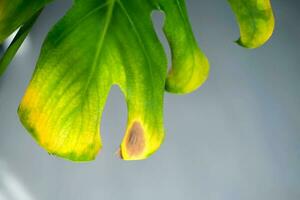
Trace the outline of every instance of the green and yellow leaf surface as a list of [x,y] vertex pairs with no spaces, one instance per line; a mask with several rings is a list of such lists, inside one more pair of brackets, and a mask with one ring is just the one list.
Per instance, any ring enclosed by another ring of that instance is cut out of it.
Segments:
[[237,43],[247,48],[255,48],[259,47],[269,40],[273,32],[275,24],[274,15],[271,6],[270,0],[228,0],[236,16],[239,25],[241,36]]
[[[123,93],[127,104],[128,116],[123,141],[120,141],[120,157],[126,160],[139,160],[147,158],[159,148],[165,137],[163,122],[163,113],[164,95],[166,91],[181,94],[189,93],[197,89],[207,80],[209,73],[209,61],[197,44],[188,17],[185,0],[74,0],[73,4],[66,14],[49,32],[43,44],[36,68],[18,110],[20,120],[39,145],[51,154],[74,161],[89,161],[95,159],[102,147],[101,137],[99,133],[102,115],[111,87],[116,84]],[[259,47],[269,39],[274,29],[274,18],[269,0],[228,0],[238,21],[241,36],[238,43],[245,47],[252,48]],[[39,12],[50,0],[0,0],[0,42],[4,41],[12,32],[21,27],[18,34],[0,63],[0,75],[1,75],[31,28]],[[163,12],[165,16],[163,31],[169,43],[172,58],[170,72],[167,71],[168,65],[166,55],[155,31],[151,15],[154,10]]]
[[[120,146],[120,156],[126,160],[145,159],[158,149],[164,139],[163,116],[163,103],[167,70],[167,62],[165,53],[157,37],[151,18],[151,11],[160,10],[166,13],[166,21],[164,29],[172,47],[174,67],[168,79],[170,83],[167,87],[172,91],[189,92],[203,83],[208,74],[208,63],[206,58],[197,46],[188,21],[183,0],[162,0],[156,1],[134,0],[77,0],[65,16],[49,33],[43,45],[41,54],[31,82],[19,108],[19,114],[22,122],[37,141],[43,147],[50,153],[75,161],[84,161],[93,160],[103,145],[99,134],[101,115],[109,92],[112,85],[118,85],[123,93],[127,102],[128,112],[128,120],[124,138]],[[177,76],[181,76],[181,82],[176,83]],[[189,73],[185,75],[184,69]]]

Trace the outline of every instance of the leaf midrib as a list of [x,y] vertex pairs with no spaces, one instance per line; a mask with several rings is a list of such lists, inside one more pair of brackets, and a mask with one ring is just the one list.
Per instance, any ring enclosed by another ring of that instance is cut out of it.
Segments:
[[[150,59],[146,51],[145,46],[143,43],[139,33],[138,32],[136,27],[134,23],[126,9],[123,4],[120,0],[117,0],[120,6],[128,20],[133,29],[133,30],[142,49],[143,53],[146,58],[147,65],[149,69],[150,77],[150,82],[153,83],[153,72],[151,68]],[[151,90],[154,91],[153,85],[151,84]]]
[[[98,40],[97,47],[97,48],[91,69],[88,76],[87,82],[85,85],[85,87],[82,93],[82,97],[85,98],[89,98],[87,97],[86,97],[89,86],[94,76],[95,71],[97,67],[103,46],[106,35],[111,21],[113,11],[116,0],[108,0],[107,6],[108,5],[107,17],[106,17],[103,31]],[[83,121],[81,117],[79,127],[79,132],[82,132],[83,126]],[[83,106],[85,105],[85,101],[81,101],[80,107],[79,110],[82,115]],[[77,140],[79,137],[79,133],[77,136]],[[67,138],[71,136],[69,134]]]
[[116,0],[109,0],[108,5],[107,17],[106,17],[103,31],[98,40],[97,47],[97,48],[91,69],[89,73],[88,78],[86,85],[86,86],[83,92],[83,95],[84,97],[87,91],[94,74],[95,71],[98,64],[101,53],[105,39],[109,26],[111,21],[112,15]]
[[[106,17],[103,31],[99,38],[97,48],[91,69],[89,73],[87,83],[86,81],[85,87],[82,94],[85,97],[88,90],[90,84],[93,79],[94,75],[94,71],[95,72],[99,62],[99,58],[100,58],[103,45],[105,41],[106,35],[108,31],[112,17],[112,16],[114,9],[116,3],[118,3],[121,8],[124,12],[125,15],[133,29],[136,35],[138,42],[141,46],[144,56],[146,57],[147,65],[149,69],[150,76],[151,82],[153,82],[153,73],[151,68],[150,59],[143,44],[139,34],[131,18],[120,0],[110,0],[102,7],[109,6],[108,9]],[[151,89],[154,90],[152,84],[151,85]],[[81,110],[84,104],[85,103],[82,103],[81,108]]]

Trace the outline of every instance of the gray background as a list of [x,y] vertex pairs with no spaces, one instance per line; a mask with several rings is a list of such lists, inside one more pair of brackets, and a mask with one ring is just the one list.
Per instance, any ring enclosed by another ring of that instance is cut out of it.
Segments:
[[[16,109],[31,76],[43,38],[52,25],[70,5],[70,1],[60,1],[49,6],[44,12],[7,72],[0,80],[0,200],[121,200],[164,200],[168,199],[177,200],[300,200],[300,67],[300,59],[299,48],[300,44],[299,1],[287,0],[272,0],[278,23],[274,35],[268,44],[257,50],[249,50],[241,48],[232,42],[238,37],[238,29],[231,11],[225,0],[187,0],[191,21],[200,46],[205,51],[211,62],[211,72],[209,80],[201,89],[194,93],[186,96],[166,95],[165,106],[165,124],[167,136],[162,148],[150,159],[140,162],[126,162],[118,159],[114,154],[122,138],[126,121],[126,107],[121,92],[113,87],[106,108],[102,125],[103,150],[94,163],[76,164],[50,156],[35,143],[18,121]],[[154,17],[161,21],[161,14]]]

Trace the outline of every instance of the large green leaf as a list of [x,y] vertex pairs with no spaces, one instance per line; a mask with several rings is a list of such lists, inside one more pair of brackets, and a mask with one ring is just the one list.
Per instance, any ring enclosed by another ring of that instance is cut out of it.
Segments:
[[167,90],[174,92],[189,92],[200,86],[207,77],[209,68],[207,59],[198,48],[190,27],[183,0],[77,0],[66,15],[49,33],[43,45],[40,57],[35,72],[18,111],[21,120],[24,125],[42,147],[50,153],[75,161],[85,161],[94,159],[102,145],[99,133],[101,116],[109,92],[112,85],[118,85],[124,94],[127,102],[128,110],[128,122],[123,141],[120,147],[120,154],[123,159],[134,160],[146,158],[159,148],[164,138],[163,117],[163,99],[167,74],[167,62],[165,54],[155,32],[151,18],[151,11],[160,10],[164,12],[166,16],[164,31],[170,43],[172,54],[172,68],[167,81]]
[[275,23],[273,12],[271,6],[270,0],[228,0],[235,14],[239,24],[241,37],[237,42],[241,45],[248,48],[255,48],[259,47],[269,40],[273,32]]
[[[49,33],[43,45],[37,66],[29,86],[20,105],[18,112],[22,122],[38,143],[50,153],[75,161],[86,161],[94,159],[102,145],[99,133],[101,117],[109,91],[112,85],[118,85],[124,94],[128,105],[128,122],[123,141],[120,148],[120,154],[123,159],[134,160],[146,158],[159,148],[164,138],[163,117],[163,102],[164,90],[175,93],[188,93],[200,87],[207,78],[209,71],[209,62],[197,45],[188,18],[184,0],[74,0],[74,5],[57,25]],[[238,43],[249,48],[259,47],[268,40],[274,30],[274,18],[269,0],[228,0],[237,18],[240,28],[241,36]],[[0,43],[21,25],[20,32],[6,53],[4,59],[3,66],[7,65],[26,36],[32,23],[28,20],[42,7],[51,0],[15,0],[11,1],[3,0],[0,4]],[[170,45],[172,56],[171,70],[167,76],[167,63],[165,54],[154,30],[151,15],[152,10],[159,10],[165,13],[164,33]]]

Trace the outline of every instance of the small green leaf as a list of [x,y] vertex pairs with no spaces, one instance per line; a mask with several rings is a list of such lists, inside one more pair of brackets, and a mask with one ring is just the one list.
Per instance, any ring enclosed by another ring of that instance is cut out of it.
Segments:
[[48,3],[53,0],[0,0],[0,43],[2,43],[5,39],[22,25],[26,22],[41,9]]
[[209,72],[209,64],[208,60],[204,54],[199,48],[193,34],[187,14],[186,7],[184,1],[180,1],[163,1],[161,8],[166,11],[166,19],[164,27],[164,31],[171,47],[172,61],[172,67],[168,75],[166,86],[166,91],[174,93],[188,93],[193,91],[200,87],[206,80],[208,76]]
[[99,133],[101,117],[109,91],[112,85],[118,85],[124,93],[128,109],[128,120],[124,138],[120,148],[120,156],[126,160],[135,160],[147,158],[158,149],[164,139],[163,116],[163,101],[167,71],[167,62],[164,50],[156,35],[151,18],[151,11],[156,10],[162,10],[166,15],[166,23],[164,29],[171,46],[173,67],[168,79],[167,90],[174,92],[188,92],[193,90],[203,83],[208,73],[208,62],[197,46],[188,21],[183,0],[77,0],[65,16],[50,32],[45,41],[32,79],[18,110],[21,121],[24,125],[42,147],[50,153],[75,161],[86,161],[94,159],[102,145]]
[[8,48],[0,60],[0,77],[2,76],[8,66],[20,47],[26,38],[29,32],[37,19],[41,12],[40,10],[38,13],[37,13],[24,24],[20,29],[16,35]]
[[240,29],[240,35],[241,33],[240,39],[236,42],[241,45],[248,48],[255,48],[259,47],[269,40],[272,34],[274,29],[275,23],[273,12],[271,6],[270,0],[228,0],[236,16]]

